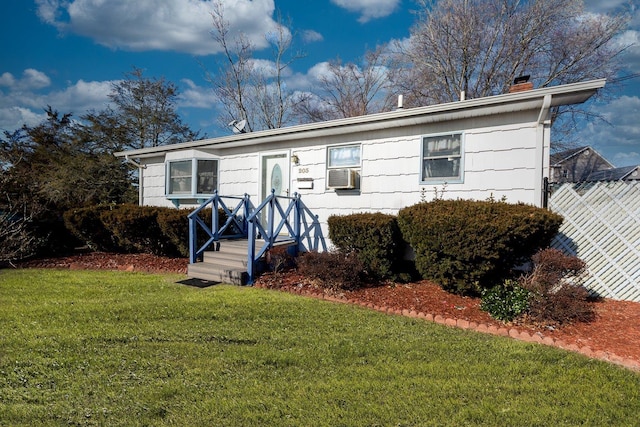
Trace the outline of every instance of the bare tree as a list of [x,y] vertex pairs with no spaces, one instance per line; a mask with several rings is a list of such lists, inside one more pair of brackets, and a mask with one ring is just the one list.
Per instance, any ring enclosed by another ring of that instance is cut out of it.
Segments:
[[319,77],[318,86],[313,95],[299,104],[297,110],[304,121],[319,121],[358,116],[385,111],[392,108],[393,102],[389,91],[390,85],[387,75],[387,68],[384,63],[386,56],[381,48],[366,53],[360,66],[354,62],[343,64],[339,58],[328,63],[326,72]]
[[221,104],[224,116],[219,119],[221,126],[233,120],[245,120],[247,131],[279,128],[290,122],[294,104],[297,98],[293,92],[287,89],[284,79],[292,62],[303,56],[298,52],[291,53],[293,39],[293,35],[282,22],[282,18],[278,16],[278,26],[274,31],[266,34],[265,38],[271,49],[271,58],[267,60],[255,59],[255,46],[244,33],[231,31],[230,24],[225,18],[222,2],[217,1],[211,14],[213,25],[212,35],[214,40],[222,48],[221,58],[216,74],[208,73],[207,79],[211,84],[217,97]]
[[629,18],[624,14],[610,16],[585,13],[583,0],[417,0],[422,8],[409,40],[396,45],[396,62],[392,78],[399,92],[406,94],[408,103],[419,105],[456,101],[463,90],[469,99],[505,93],[516,77],[523,74],[530,75],[535,86],[540,87],[615,76],[619,68],[618,56],[625,49],[613,43],[614,39],[626,26]]
[[0,210],[0,243],[0,267],[4,262],[13,265],[13,261],[24,259],[36,252],[37,246],[37,238],[29,228],[33,218],[33,214],[24,206],[21,208],[5,200],[3,204],[5,210]]

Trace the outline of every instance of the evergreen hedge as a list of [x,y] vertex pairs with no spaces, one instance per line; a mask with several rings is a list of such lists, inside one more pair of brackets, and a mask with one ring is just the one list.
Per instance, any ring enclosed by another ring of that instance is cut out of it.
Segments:
[[92,250],[97,251],[118,252],[122,252],[125,250],[119,246],[112,231],[109,230],[101,218],[102,213],[115,208],[115,205],[98,205],[94,206],[72,209],[65,212],[63,216],[65,226],[74,235]]
[[479,295],[483,289],[488,289],[509,279],[513,268],[526,262],[539,250],[548,246],[558,231],[563,219],[558,215],[544,209],[522,204],[510,204],[496,201],[444,200],[420,203],[400,210],[398,217],[398,224],[404,238],[414,250],[416,268],[423,278],[436,281],[446,290],[462,294]]
[[176,247],[163,233],[158,222],[158,214],[162,208],[149,206],[125,205],[120,205],[115,209],[105,211],[99,216],[106,228],[112,232],[119,246],[127,252],[138,252],[149,253],[157,255],[176,256],[179,254]]
[[[86,245],[96,251],[135,253],[136,252],[168,256],[181,256],[185,257],[189,255],[189,231],[188,216],[191,210],[162,207],[139,206],[130,204],[121,205],[100,205],[69,210],[64,215],[65,226]],[[203,209],[199,215],[207,224],[211,224],[211,209]],[[203,230],[199,230],[198,237],[198,244],[203,245],[209,237]],[[219,215],[220,226],[226,221],[226,215],[220,210]]]
[[363,264],[366,271],[376,279],[392,278],[394,274],[394,269],[402,255],[401,251],[404,245],[395,216],[378,213],[358,213],[349,215],[339,216],[335,215],[328,217],[329,237],[334,245],[342,252],[347,254],[354,253]]

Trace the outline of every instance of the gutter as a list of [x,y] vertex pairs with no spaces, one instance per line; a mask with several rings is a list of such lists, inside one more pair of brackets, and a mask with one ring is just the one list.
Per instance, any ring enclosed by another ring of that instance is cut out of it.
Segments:
[[[544,96],[537,121],[536,144],[536,161],[535,176],[538,177],[535,181],[534,188],[534,194],[539,194],[538,207],[546,208],[547,194],[546,195],[547,187],[546,182],[548,182],[549,174],[550,148],[550,137],[549,132],[551,121],[549,118],[549,112],[552,105],[552,95],[548,94]],[[545,152],[545,145],[547,146],[547,152]],[[549,144],[544,144],[548,140]]]
[[138,201],[139,206],[143,206],[143,198],[144,194],[143,192],[144,188],[143,186],[144,180],[144,176],[142,170],[147,168],[147,166],[136,162],[129,158],[129,154],[124,156],[126,162],[138,169],[139,200]]

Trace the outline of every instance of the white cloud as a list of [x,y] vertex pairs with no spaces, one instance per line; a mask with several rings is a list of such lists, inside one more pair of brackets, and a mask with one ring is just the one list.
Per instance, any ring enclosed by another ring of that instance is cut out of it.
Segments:
[[46,114],[43,110],[40,115],[27,108],[17,107],[10,107],[4,108],[0,107],[0,129],[10,131],[16,130],[20,128],[25,124],[28,126],[34,126],[46,119]]
[[88,82],[81,80],[60,90],[43,93],[39,90],[50,85],[50,80],[45,74],[34,70],[25,70],[22,79],[17,80],[7,72],[0,76],[0,82],[14,82],[6,93],[0,92],[0,128],[6,130],[14,130],[19,128],[24,124],[31,126],[35,125],[45,118],[44,110],[48,105],[61,113],[72,113],[76,118],[91,110],[100,110],[106,107],[109,101],[108,97],[113,82],[109,81],[98,82],[94,81]]
[[616,166],[622,166],[640,163],[637,158],[637,153],[640,149],[640,127],[638,123],[638,117],[640,117],[640,96],[623,96],[596,108],[594,112],[601,114],[609,124],[598,122],[588,124],[578,135],[581,144],[594,146],[601,152],[606,153],[605,157],[613,161]]
[[74,116],[81,115],[91,109],[100,110],[106,107],[109,102],[108,96],[112,89],[112,81],[96,81],[86,82],[80,79],[78,82],[60,91],[51,92],[42,98],[47,100],[47,105],[56,106],[64,106],[66,110],[61,110],[61,112],[73,112]]
[[20,79],[16,79],[11,73],[7,72],[3,73],[0,77],[0,86],[7,86],[11,91],[39,89],[50,86],[51,82],[49,77],[44,73],[31,68],[23,71],[22,77]]
[[47,87],[51,84],[49,77],[44,73],[34,69],[26,69],[23,73],[22,83],[26,87],[30,89],[39,89]]
[[[607,104],[604,108],[603,115],[608,122],[623,130],[625,135],[627,135],[626,140],[630,143],[638,143],[640,140],[640,127],[638,121],[638,117],[640,117],[640,97],[636,96],[622,96]],[[624,142],[622,139],[618,142]]]
[[385,17],[393,13],[398,6],[400,0],[331,0],[332,3],[349,11],[360,14],[358,21],[361,23],[365,23],[373,19]]
[[636,165],[640,165],[640,152],[634,151],[628,152],[616,152],[612,159],[614,164],[619,165],[629,165],[627,166]]
[[[38,7],[38,14],[43,21],[55,26],[63,33],[72,33],[91,38],[100,44],[111,48],[135,51],[155,50],[184,52],[197,55],[216,54],[220,49],[211,38],[212,19],[210,14],[217,0],[63,0],[36,0]],[[272,17],[275,9],[274,0],[222,0],[225,19],[229,22],[232,32],[243,32],[258,49],[267,45],[264,34],[277,29],[277,24]]]
[[614,41],[619,48],[627,47],[623,55],[623,62],[627,72],[632,73],[636,73],[640,72],[640,7],[636,4],[627,0],[585,0],[585,8],[587,12],[595,14],[601,14],[616,15],[620,13],[628,14],[629,18],[627,30],[618,35]]
[[[42,122],[46,117],[44,110],[49,106],[60,113],[72,113],[74,118],[78,119],[89,111],[101,111],[109,105],[109,96],[113,85],[120,82],[116,80],[108,81],[89,81],[79,80],[59,90],[46,91],[33,86],[29,88],[19,80],[15,79],[10,73],[0,74],[0,87],[4,86],[8,88],[4,91],[0,90],[0,130],[12,131],[20,128],[25,124],[29,126],[35,126]],[[180,114],[185,116],[194,113],[194,109],[201,109],[213,112],[216,108],[217,102],[212,89],[206,86],[199,86],[191,80],[183,78],[177,104]],[[40,76],[40,73],[25,73],[25,75]],[[212,124],[207,122],[202,125]]]
[[321,80],[323,76],[327,76],[331,75],[329,70],[330,68],[328,62],[321,62],[316,64],[308,70],[307,75],[312,79],[317,81]]
[[324,39],[324,37],[320,33],[313,30],[306,30],[302,32],[302,38],[305,43],[317,42],[325,40]]
[[5,72],[0,77],[0,86],[5,86],[10,87],[14,86],[16,81],[14,77],[11,73]]
[[640,73],[640,31],[628,30],[619,36],[616,41],[620,47],[620,48],[627,47],[622,56],[624,66],[629,73]]
[[211,109],[214,108],[217,102],[215,95],[212,88],[199,86],[189,79],[183,79],[182,82],[187,88],[181,91],[178,103],[178,107]]

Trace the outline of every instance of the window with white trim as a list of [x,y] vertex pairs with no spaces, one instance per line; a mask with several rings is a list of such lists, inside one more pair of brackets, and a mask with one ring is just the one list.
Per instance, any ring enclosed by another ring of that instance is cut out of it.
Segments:
[[218,160],[206,159],[190,159],[186,160],[171,161],[167,163],[166,195],[180,197],[194,197],[206,195],[212,195],[217,188],[218,182]]
[[327,146],[327,155],[326,188],[330,190],[358,190],[360,186],[361,152],[361,144],[351,144],[347,145]]
[[451,133],[424,137],[422,143],[422,164],[421,179],[423,182],[428,181],[458,181],[462,180],[462,133]]
[[361,166],[361,148],[360,144],[354,145],[332,146],[327,148],[327,168],[353,168]]

